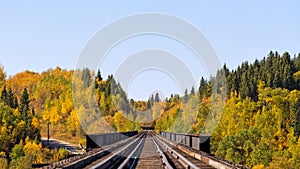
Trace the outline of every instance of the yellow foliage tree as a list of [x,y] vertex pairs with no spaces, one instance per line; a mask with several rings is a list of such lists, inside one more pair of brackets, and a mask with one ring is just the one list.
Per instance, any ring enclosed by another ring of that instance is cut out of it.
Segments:
[[32,141],[26,140],[26,144],[24,145],[23,150],[25,154],[26,155],[30,156],[32,160],[32,163],[35,164],[39,164],[43,163],[43,159],[41,155],[42,153],[42,145],[41,143],[37,144],[36,143]]
[[76,134],[79,130],[80,126],[80,123],[76,113],[74,109],[72,112],[71,110],[71,112],[67,119],[67,126],[68,130],[71,134],[72,136],[76,136]]

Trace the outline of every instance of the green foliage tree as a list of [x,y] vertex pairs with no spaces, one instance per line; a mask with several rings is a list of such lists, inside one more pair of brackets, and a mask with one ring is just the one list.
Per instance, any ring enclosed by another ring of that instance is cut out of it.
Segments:
[[260,142],[258,146],[255,147],[253,151],[252,151],[250,156],[251,156],[252,165],[255,166],[253,165],[263,164],[264,166],[268,166],[269,164],[272,160],[272,150],[270,150],[270,148],[266,143],[262,142]]
[[25,156],[25,154],[23,150],[23,146],[20,144],[16,144],[13,148],[10,154],[9,155],[11,160],[16,160],[24,156]]
[[293,117],[294,124],[293,122],[294,129],[294,133],[296,138],[299,138],[300,134],[300,99],[297,99],[297,100],[293,108],[294,114],[294,119]]

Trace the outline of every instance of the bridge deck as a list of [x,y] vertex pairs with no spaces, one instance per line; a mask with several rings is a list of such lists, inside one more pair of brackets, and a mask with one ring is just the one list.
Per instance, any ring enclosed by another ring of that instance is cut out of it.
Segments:
[[[137,135],[113,144],[111,145],[105,146],[101,149],[97,149],[93,152],[90,152],[86,155],[76,156],[77,158],[63,160],[48,166],[43,167],[46,169],[53,168],[111,168],[111,169],[119,167],[130,168],[145,169],[170,168],[175,168],[179,169],[188,168],[199,168],[203,169],[224,168],[236,168],[236,167],[226,162],[220,162],[220,159],[209,157],[205,154],[202,153],[198,154],[196,150],[183,147],[171,141],[157,135],[152,131],[147,130],[147,131],[142,132]],[[245,168],[243,167],[237,167],[238,168]]]
[[151,136],[149,132],[147,132],[146,140],[145,140],[140,157],[139,157],[136,168],[139,169],[154,169],[163,168],[163,164],[159,155],[152,140],[151,141]]

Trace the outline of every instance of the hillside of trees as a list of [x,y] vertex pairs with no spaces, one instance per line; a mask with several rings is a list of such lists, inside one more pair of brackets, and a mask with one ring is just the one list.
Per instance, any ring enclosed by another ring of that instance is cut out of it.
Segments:
[[[41,140],[41,136],[47,137],[49,123],[50,137],[75,143],[80,143],[84,145],[85,139],[84,133],[107,132],[112,132],[98,126],[104,122],[113,127],[112,131],[123,131],[140,130],[140,125],[133,120],[128,120],[118,111],[114,104],[113,100],[119,99],[119,103],[125,102],[124,106],[130,104],[125,93],[110,75],[106,81],[98,76],[94,78],[94,73],[87,69],[80,71],[68,71],[60,68],[50,69],[41,73],[26,71],[19,73],[11,77],[6,77],[4,67],[0,68],[0,89],[1,93],[0,104],[0,156],[0,166],[10,166],[10,168],[25,168],[34,164],[42,164],[56,161],[66,156],[64,150],[54,150],[43,147]],[[93,99],[97,100],[97,104],[101,110],[101,118],[97,118],[99,113],[95,110],[90,111],[87,106],[73,103],[73,95],[85,96],[91,88],[94,95]],[[88,111],[89,123],[88,128],[83,129],[77,116],[83,113],[87,116]],[[83,89],[73,93],[72,86],[72,81],[85,85]],[[117,85],[114,91],[110,91],[111,85]],[[81,75],[79,79],[73,76],[76,73]],[[89,82],[95,81],[94,84]],[[24,161],[28,162],[23,165]]]
[[[293,168],[295,169],[300,168],[300,90],[299,84],[300,76],[300,54],[296,57],[291,58],[288,52],[280,55],[271,51],[268,56],[260,61],[257,60],[251,64],[244,62],[234,70],[231,71],[224,65],[223,69],[219,70],[216,77],[213,77],[208,80],[202,78],[198,92],[193,92],[187,93],[179,99],[173,97],[165,102],[168,106],[163,110],[156,122],[156,130],[162,130],[176,132],[183,132],[189,130],[189,133],[211,133],[206,126],[208,124],[206,119],[214,118],[216,122],[220,117],[220,122],[212,133],[211,147],[212,153],[221,158],[253,168]],[[197,117],[192,126],[184,126],[190,123],[187,119],[193,115],[184,107],[193,107],[196,101],[197,106]],[[219,80],[224,75],[226,78],[226,85]],[[222,103],[225,96],[225,104]]]
[[173,94],[168,98],[159,98],[158,95],[150,96],[149,100],[143,101],[129,99],[119,83],[110,74],[105,80],[102,76],[100,71],[94,72],[88,69],[78,70],[65,70],[58,67],[41,73],[25,71],[10,77],[6,77],[4,67],[0,67],[0,143],[0,166],[8,166],[12,168],[29,161],[28,165],[46,163],[56,161],[64,157],[64,151],[46,149],[40,142],[41,136],[47,137],[48,123],[51,137],[75,143],[84,143],[84,133],[116,132],[140,130],[141,123],[147,123],[155,121],[156,130],[176,132],[195,133],[212,133],[211,150],[215,156],[253,168],[300,168],[300,55],[292,57],[287,53],[280,54],[271,51],[268,56],[251,64],[245,62],[232,71],[225,66],[217,72],[216,76],[209,79],[201,78],[198,89],[194,88],[186,90],[184,95]]
[[41,133],[43,121],[42,113],[41,113],[37,103],[42,100],[34,100],[33,92],[39,77],[36,73],[29,72],[27,71],[19,74],[11,78],[7,79],[3,67],[0,67],[0,87],[1,91],[0,104],[0,168],[20,168],[25,169],[34,167],[33,165],[49,163],[54,162],[66,157],[68,154],[67,150],[63,149],[57,150],[44,147],[41,142]]

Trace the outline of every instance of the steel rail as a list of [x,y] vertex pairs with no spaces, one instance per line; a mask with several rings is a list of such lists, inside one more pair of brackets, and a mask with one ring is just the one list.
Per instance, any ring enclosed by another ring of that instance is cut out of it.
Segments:
[[[137,150],[139,147],[140,149],[141,144],[145,141],[145,137],[144,139],[143,137],[139,143],[135,148],[129,155],[126,159],[118,168],[119,169],[121,169],[126,166],[131,158]],[[135,163],[134,163],[129,167],[132,168]],[[136,161],[136,160],[137,159],[133,160]]]
[[[92,166],[91,169],[95,169],[101,166],[102,166],[108,162],[113,158],[122,153],[128,148],[138,141],[138,139],[141,139],[139,138],[136,138],[132,143],[126,146],[120,150],[115,153],[115,154],[108,158],[107,158],[100,162]],[[143,137],[144,137],[145,133],[144,132],[141,138]]]
[[52,164],[46,165],[48,166],[41,167],[42,169],[55,168],[62,168],[68,166],[73,164],[71,163],[75,163],[83,159],[91,157],[98,154],[102,154],[106,152],[104,151],[111,151],[120,145],[125,144],[125,143],[130,141],[134,139],[134,137],[138,137],[143,133],[138,133],[137,135],[130,137],[127,138],[118,142],[108,145],[106,145],[101,148],[96,148],[90,151],[87,151],[86,154],[84,154],[76,155],[76,156],[61,160],[61,161],[56,162]]
[[169,162],[165,155],[159,146],[156,142],[154,138],[153,138],[155,136],[151,134],[153,137],[150,139],[152,139],[152,140],[154,143],[158,152],[162,158],[162,160],[165,165],[168,169],[173,169],[173,168]]

